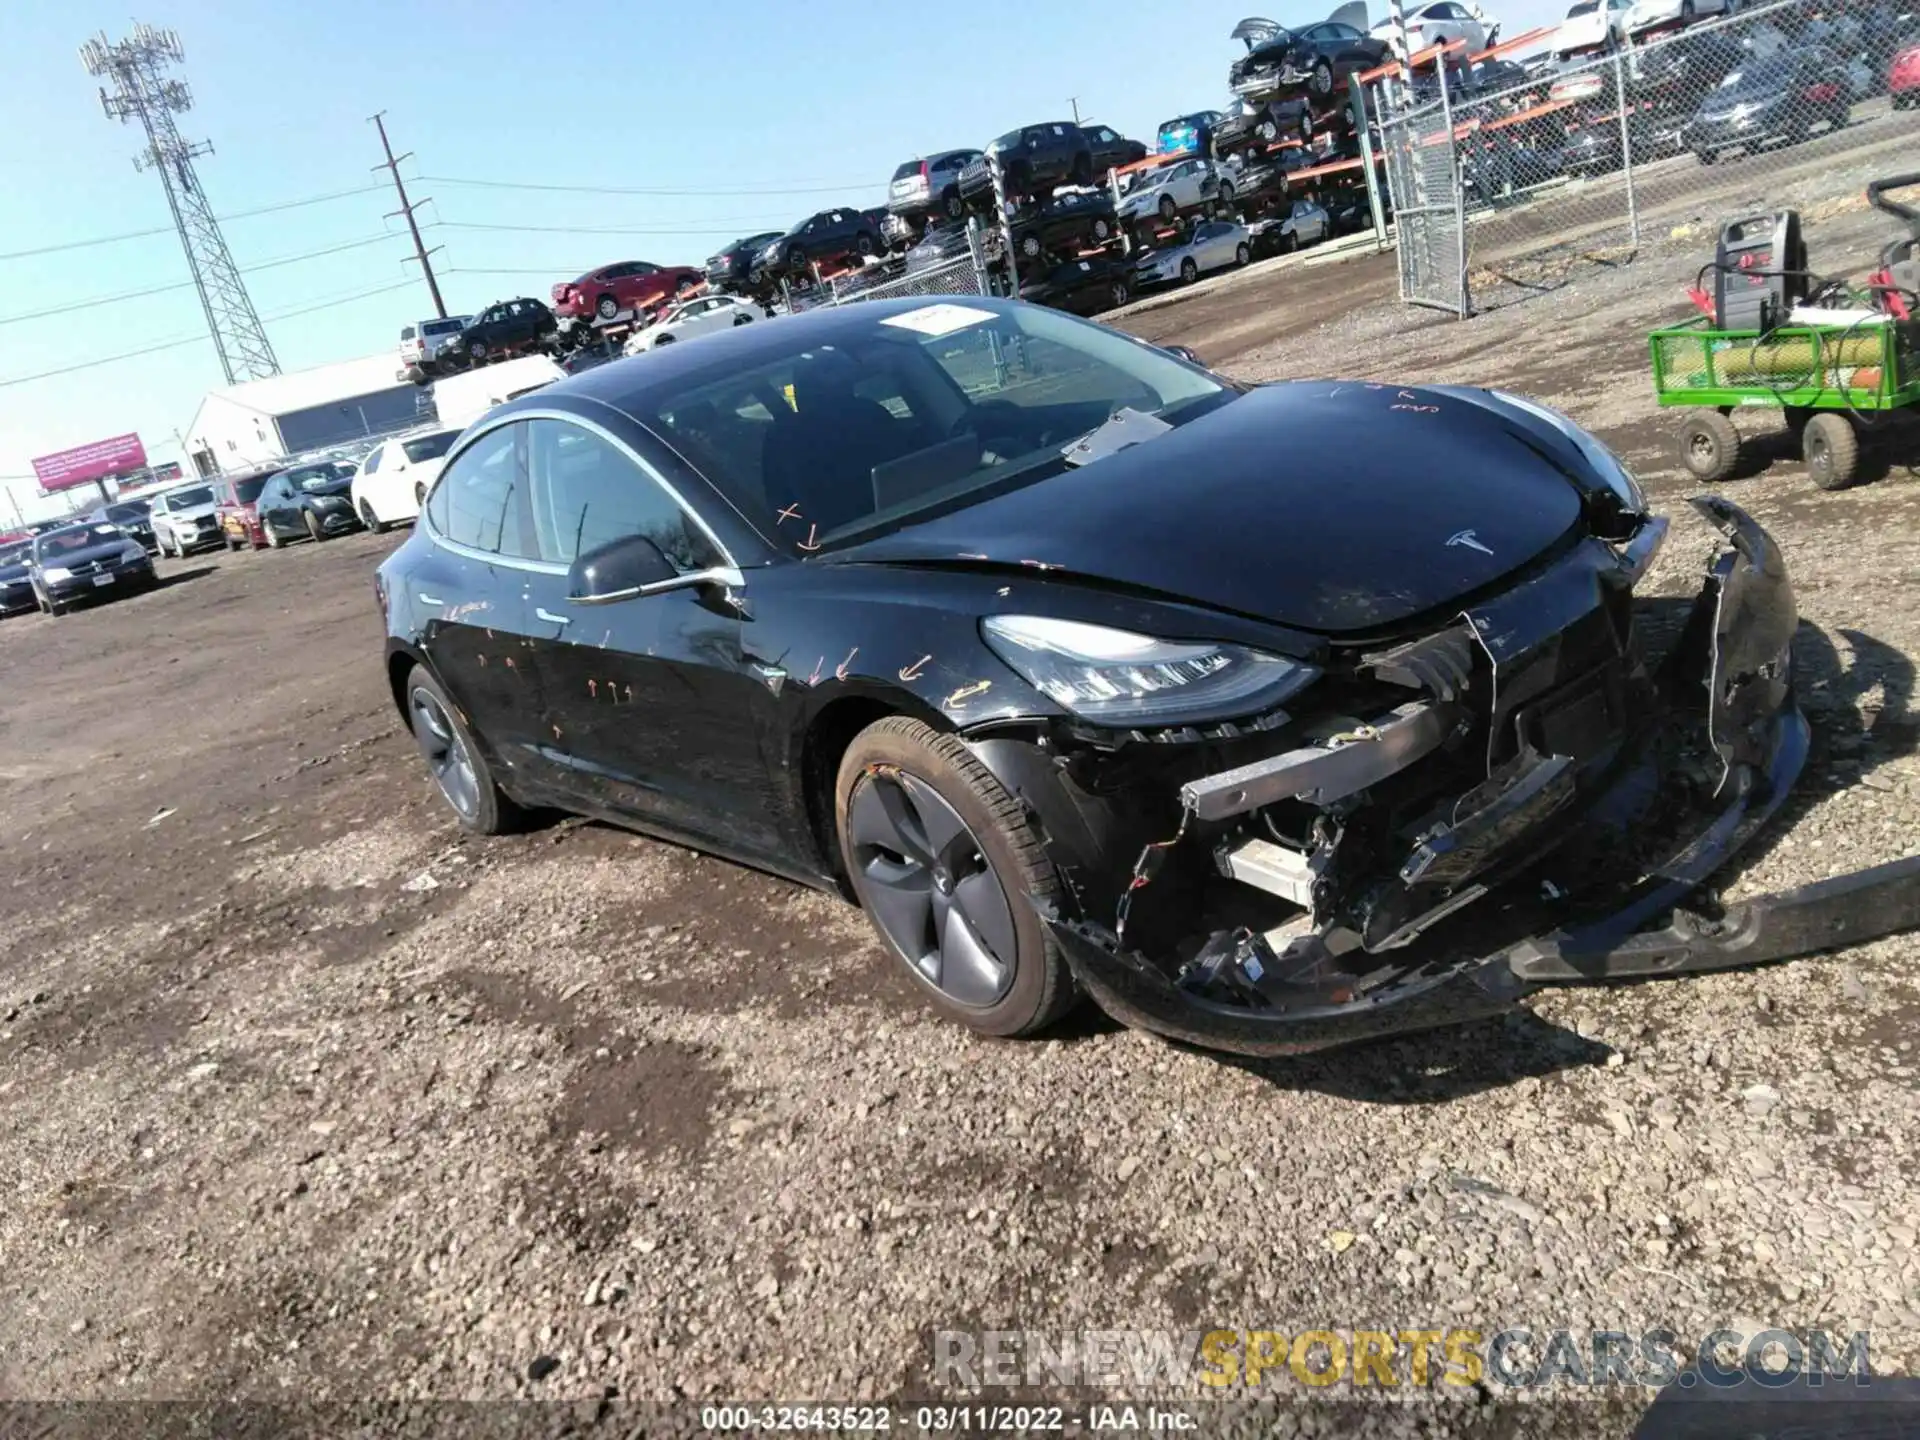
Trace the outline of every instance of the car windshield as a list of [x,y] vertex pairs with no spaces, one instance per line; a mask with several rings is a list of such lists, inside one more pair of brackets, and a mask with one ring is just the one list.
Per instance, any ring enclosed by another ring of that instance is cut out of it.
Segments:
[[36,543],[38,556],[44,561],[91,548],[111,539],[125,538],[118,528],[109,524],[76,526],[48,532],[38,537]]
[[794,346],[747,369],[703,370],[647,402],[662,435],[773,541],[800,557],[898,527],[1065,469],[1064,449],[1126,408],[1177,424],[1239,393],[1187,365],[1113,330],[1045,309],[938,301],[877,319],[826,344]]
[[415,463],[443,457],[460,432],[455,430],[449,430],[405,441],[402,447],[408,460]]
[[205,486],[199,486],[169,493],[166,498],[170,509],[178,510],[212,503],[214,498],[211,489]]
[[117,503],[106,508],[104,518],[114,522],[136,521],[146,518],[150,510],[150,502],[142,500]]
[[313,491],[326,489],[352,476],[354,467],[346,462],[330,462],[317,465],[301,467],[284,472],[288,479],[304,490]]

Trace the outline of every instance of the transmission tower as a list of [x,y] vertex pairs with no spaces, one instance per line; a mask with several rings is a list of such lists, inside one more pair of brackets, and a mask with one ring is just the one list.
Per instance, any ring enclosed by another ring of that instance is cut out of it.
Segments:
[[210,142],[189,143],[180,135],[173,116],[192,107],[190,88],[182,81],[163,77],[162,68],[184,62],[184,51],[177,33],[137,23],[127,39],[113,43],[103,34],[82,44],[80,57],[89,74],[111,80],[114,89],[101,86],[101,101],[107,118],[142,124],[149,144],[133,159],[137,171],[158,171],[224,373],[230,384],[280,374],[280,367],[194,171],[194,159],[214,152]]

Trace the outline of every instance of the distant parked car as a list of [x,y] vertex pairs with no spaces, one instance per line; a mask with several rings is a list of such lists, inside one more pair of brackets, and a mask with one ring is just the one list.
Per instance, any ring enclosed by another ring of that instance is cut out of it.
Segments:
[[996,138],[986,148],[986,157],[1000,164],[1005,192],[1012,197],[1039,196],[1063,184],[1091,185],[1097,175],[1089,135],[1072,122],[1052,122],[1025,126]]
[[317,542],[361,527],[350,493],[357,467],[342,460],[294,466],[268,477],[257,499],[256,510],[268,547],[276,548],[303,535]]
[[1210,271],[1249,263],[1252,255],[1252,236],[1247,227],[1236,222],[1221,220],[1202,220],[1195,224],[1187,240],[1139,255],[1134,271],[1135,283],[1141,286],[1179,281],[1190,282]]
[[1633,0],[1575,0],[1553,37],[1553,52],[1559,56],[1616,47],[1626,39],[1625,22]]
[[552,286],[553,314],[570,318],[611,320],[623,311],[642,311],[657,307],[671,297],[697,285],[705,278],[700,270],[685,266],[662,266],[650,262],[627,261],[601,267],[570,282],[563,282]]
[[87,516],[92,523],[107,523],[116,525],[136,540],[150,553],[156,553],[158,548],[151,519],[151,501],[144,497],[109,504]]
[[1257,17],[1241,21],[1231,36],[1244,42],[1248,51],[1230,69],[1229,82],[1232,93],[1248,101],[1260,101],[1302,90],[1320,100],[1329,97],[1355,73],[1383,64],[1392,51],[1387,42],[1364,34],[1353,26],[1329,19],[1294,31]]
[[257,549],[267,544],[255,508],[260,491],[268,478],[277,471],[278,466],[268,466],[218,477],[209,482],[215,497],[215,511],[221,537],[228,550]]
[[566,377],[566,370],[550,355],[528,355],[441,379],[433,384],[432,395],[435,411],[442,426],[463,429],[500,405]]
[[1887,85],[1894,108],[1900,109],[1920,103],[1920,33],[1911,42],[1894,54],[1888,73]]
[[1297,198],[1277,210],[1279,220],[1264,231],[1258,242],[1262,250],[1286,254],[1328,238],[1334,232],[1331,213],[1316,201],[1303,198]]
[[32,540],[28,563],[30,583],[38,609],[56,617],[83,599],[114,598],[151,588],[157,581],[153,561],[145,549],[115,525],[82,523],[47,531]]
[[948,265],[971,254],[968,226],[964,224],[949,224],[930,228],[922,239],[905,254],[903,274],[912,275]]
[[1707,165],[1729,148],[1751,153],[1777,141],[1788,142],[1806,138],[1817,124],[1836,130],[1847,126],[1853,98],[1846,66],[1829,52],[1817,47],[1804,47],[1749,64],[1729,74],[1716,91],[1705,100],[1682,134],[1682,143]]
[[30,570],[32,543],[31,539],[18,539],[0,546],[0,618],[37,609],[38,601],[32,582]]
[[980,150],[967,148],[946,151],[908,161],[897,168],[890,183],[887,209],[896,216],[918,218],[937,213],[950,220],[959,219],[965,212],[959,189],[959,177],[968,165],[980,155]]
[[1066,192],[1025,208],[1009,227],[1019,256],[1029,260],[1039,259],[1043,253],[1105,244],[1119,233],[1119,223],[1112,200],[1103,194]]
[[352,510],[366,528],[379,534],[397,523],[416,519],[424,494],[438,474],[447,452],[461,432],[459,428],[445,428],[385,441],[368,454],[355,471],[348,490]]
[[1156,143],[1159,153],[1172,155],[1189,153],[1210,157],[1213,152],[1214,128],[1226,119],[1225,113],[1217,110],[1207,110],[1179,117],[1163,122],[1158,129]]
[[421,320],[403,327],[400,333],[399,354],[403,365],[416,367],[431,376],[444,357],[449,340],[460,332],[472,319],[471,314]]
[[1634,0],[1623,20],[1622,28],[1628,37],[1636,37],[1657,26],[1686,23],[1705,15],[1723,15],[1729,13],[1730,0]]
[[670,309],[655,324],[637,332],[627,340],[624,353],[630,356],[689,339],[750,323],[762,314],[759,307],[740,297],[728,295],[694,297]]
[[743,293],[752,289],[755,259],[766,246],[781,237],[782,232],[772,231],[748,236],[735,241],[706,261],[707,282],[711,288]]
[[[1415,54],[1430,47],[1464,40],[1464,54],[1471,55],[1492,45],[1499,28],[1473,0],[1430,0],[1429,4],[1407,5],[1404,11],[1410,52]],[[1393,19],[1388,18],[1373,26],[1370,37],[1392,46],[1398,40],[1398,28]]]
[[805,274],[810,264],[839,260],[852,255],[869,256],[880,254],[884,247],[875,222],[864,212],[845,206],[815,213],[763,246],[755,264],[767,272],[784,271]]
[[1146,158],[1148,151],[1144,143],[1126,138],[1106,125],[1090,124],[1079,127],[1087,140],[1095,177],[1100,177],[1115,168],[1131,164]]
[[447,339],[447,360],[476,365],[510,356],[548,349],[554,344],[558,326],[554,312],[539,300],[524,297],[490,305],[457,334]]
[[1022,277],[1019,299],[1080,315],[1095,314],[1127,304],[1132,295],[1132,262],[1122,257],[1095,256],[1064,262],[1039,272],[1031,278]]
[[1169,224],[1180,214],[1202,209],[1219,202],[1230,202],[1233,195],[1232,180],[1208,159],[1194,157],[1166,164],[1140,175],[1117,207],[1122,223],[1133,224],[1154,218]]
[[221,542],[221,532],[216,512],[216,499],[212,486],[206,482],[196,482],[166,490],[152,497],[149,514],[158,551],[162,556],[182,556]]

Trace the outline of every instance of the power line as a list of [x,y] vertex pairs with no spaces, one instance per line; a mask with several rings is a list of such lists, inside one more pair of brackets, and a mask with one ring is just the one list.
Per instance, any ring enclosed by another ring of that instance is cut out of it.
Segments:
[[[69,315],[76,311],[192,288],[195,282],[189,280],[65,304],[36,311],[0,317],[0,326],[56,316]],[[238,274],[248,274],[302,262],[401,238],[399,232],[383,232],[382,234],[293,255],[239,267]]]
[[763,196],[812,194],[865,190],[886,189],[886,182],[865,181],[839,184],[786,187],[696,188],[616,187],[506,181],[462,177],[422,176],[421,180],[436,183],[488,188],[574,193],[597,195],[635,195],[664,197]]
[[[0,261],[16,260],[101,246],[139,239],[177,234],[171,225],[0,254]],[[379,191],[383,186],[369,185],[230,213],[215,218],[222,223],[290,210]]]
[[740,217],[729,219],[710,217],[700,222],[707,224],[727,224],[726,229],[693,229],[673,227],[597,227],[520,225],[444,220],[439,223],[448,228],[483,231],[552,234],[592,235],[687,235],[691,236],[738,235],[740,225],[765,225],[765,217]]
[[[196,334],[32,374],[0,380],[0,388],[6,388],[199,343],[209,338],[204,334]],[[264,316],[262,320],[277,321],[300,316],[411,287],[414,282],[409,279],[371,289],[333,297]]]

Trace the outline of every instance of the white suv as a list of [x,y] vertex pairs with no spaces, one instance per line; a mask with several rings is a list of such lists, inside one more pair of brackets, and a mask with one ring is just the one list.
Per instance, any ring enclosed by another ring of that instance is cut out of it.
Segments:
[[473,317],[464,315],[422,320],[403,327],[400,337],[399,352],[403,365],[416,366],[425,371],[431,371],[446,352],[448,339],[459,333]]
[[217,502],[213,488],[204,481],[163,491],[153,498],[150,515],[156,544],[161,555],[181,557],[195,550],[223,543],[224,538],[216,512]]

